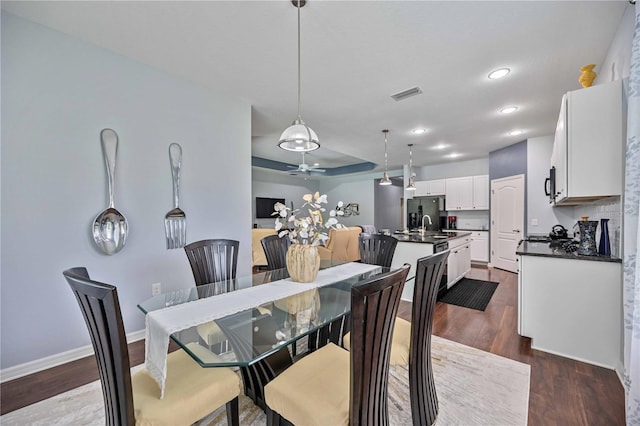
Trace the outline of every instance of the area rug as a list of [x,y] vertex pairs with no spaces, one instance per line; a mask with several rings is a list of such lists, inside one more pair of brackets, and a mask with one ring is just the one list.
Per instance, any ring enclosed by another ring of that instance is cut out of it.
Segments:
[[[436,425],[526,425],[528,412],[530,366],[525,364],[434,336],[432,342],[432,356],[434,373],[440,409]],[[100,383],[96,381],[84,386],[1,416],[0,421],[1,425],[104,425],[104,412]],[[406,425],[411,424],[407,368],[392,367],[389,382],[389,412],[391,425]],[[265,414],[246,397],[240,397],[240,425],[261,426],[266,424]],[[225,410],[221,408],[199,422],[199,426],[227,426]],[[132,371],[138,371],[142,366],[136,366]]]
[[446,303],[478,310],[484,311],[497,287],[498,282],[484,281],[467,278],[462,278],[459,282],[445,292],[439,301]]

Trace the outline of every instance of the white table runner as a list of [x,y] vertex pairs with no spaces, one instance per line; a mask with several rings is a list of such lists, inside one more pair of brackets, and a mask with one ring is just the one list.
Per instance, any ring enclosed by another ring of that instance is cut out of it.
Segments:
[[321,270],[313,283],[295,283],[289,278],[253,287],[238,290],[202,299],[149,312],[145,318],[146,325],[145,338],[145,366],[147,371],[159,384],[161,391],[161,400],[164,394],[167,365],[167,354],[170,334],[216,319],[239,312],[279,299],[327,285],[335,283],[348,278],[380,268],[380,266],[357,263],[348,263]]

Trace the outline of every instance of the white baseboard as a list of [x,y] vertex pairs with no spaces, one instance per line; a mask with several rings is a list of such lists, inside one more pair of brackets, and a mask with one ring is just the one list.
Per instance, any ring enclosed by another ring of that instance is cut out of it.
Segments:
[[[0,383],[2,383],[22,377],[76,360],[95,354],[92,345],[85,346],[29,362],[0,370]],[[139,341],[144,339],[145,335],[145,329],[127,334],[126,338],[128,343]]]
[[534,339],[532,339],[531,344],[531,349],[539,350],[540,351],[549,353],[560,356],[566,358],[593,365],[607,369],[612,370],[618,374],[620,373],[617,370],[616,365],[611,365],[587,359],[557,351],[552,350],[534,345]]

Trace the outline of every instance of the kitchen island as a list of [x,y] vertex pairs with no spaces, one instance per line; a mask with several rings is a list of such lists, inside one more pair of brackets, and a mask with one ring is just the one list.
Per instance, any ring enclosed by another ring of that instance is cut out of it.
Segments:
[[518,334],[532,338],[531,347],[536,349],[619,371],[622,365],[622,280],[621,259],[609,256],[591,256],[579,255],[565,249],[558,243],[526,242],[521,243],[517,250],[519,266],[518,285]]
[[437,232],[427,231],[423,233],[413,232],[406,234],[397,234],[391,235],[398,240],[392,263],[392,268],[400,267],[405,263],[411,264],[411,268],[402,296],[402,300],[412,301],[414,286],[414,279],[417,260],[448,248],[450,252],[447,262],[446,276],[439,294],[452,286],[464,276],[470,269],[470,254],[471,232],[461,231]]

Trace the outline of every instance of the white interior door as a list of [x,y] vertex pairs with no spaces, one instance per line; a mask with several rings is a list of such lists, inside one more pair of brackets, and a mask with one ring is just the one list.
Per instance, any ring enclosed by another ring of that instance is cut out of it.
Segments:
[[505,178],[491,180],[491,252],[490,261],[492,266],[514,272],[518,272],[518,267],[516,255],[516,250],[519,242],[522,238],[524,226],[524,174]]

